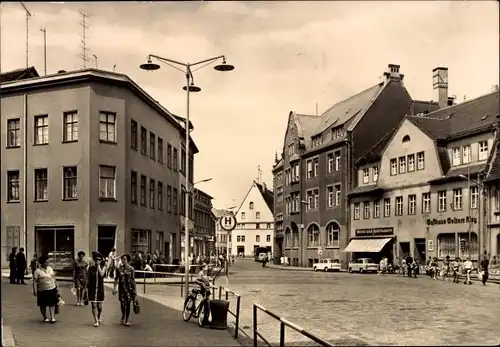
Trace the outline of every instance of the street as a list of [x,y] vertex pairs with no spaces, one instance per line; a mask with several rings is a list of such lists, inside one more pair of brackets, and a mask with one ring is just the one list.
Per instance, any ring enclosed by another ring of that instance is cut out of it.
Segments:
[[117,297],[112,296],[111,290],[106,289],[106,299],[103,306],[103,324],[97,328],[93,327],[93,319],[90,306],[79,307],[75,306],[75,297],[70,293],[71,283],[65,282],[59,282],[61,294],[66,303],[61,309],[61,313],[56,316],[57,321],[54,325],[43,323],[40,313],[36,305],[36,299],[32,296],[31,281],[25,286],[8,284],[8,280],[2,279],[2,312],[4,326],[14,334],[15,347],[52,347],[56,346],[97,347],[192,346],[234,346],[234,340],[227,331],[204,329],[199,327],[194,320],[187,323],[182,321],[180,313],[170,308],[141,297],[141,312],[138,316],[131,312],[131,327],[120,326],[120,309]]

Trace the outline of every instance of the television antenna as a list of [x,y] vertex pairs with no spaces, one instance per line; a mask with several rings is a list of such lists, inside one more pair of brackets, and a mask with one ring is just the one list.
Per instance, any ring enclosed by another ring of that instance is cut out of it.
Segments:
[[29,20],[32,15],[31,13],[23,2],[21,2],[21,4],[23,7],[26,13],[26,69],[28,69],[29,65]]
[[82,28],[82,37],[81,44],[82,52],[77,56],[82,59],[83,63],[82,68],[86,69],[87,65],[88,64],[86,63],[91,61],[89,57],[88,56],[87,37],[87,31],[90,27],[88,24],[87,19],[91,17],[90,16],[82,11],[79,11],[80,15],[82,16],[82,20],[79,22]]

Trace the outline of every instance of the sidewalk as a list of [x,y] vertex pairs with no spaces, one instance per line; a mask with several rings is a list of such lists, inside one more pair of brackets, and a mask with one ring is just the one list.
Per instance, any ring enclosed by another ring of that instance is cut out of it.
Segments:
[[[120,325],[121,316],[118,299],[111,294],[111,290],[107,289],[103,312],[104,323],[98,328],[93,327],[93,321],[90,306],[79,307],[74,304],[75,298],[70,292],[71,284],[63,282],[59,284],[61,294],[67,304],[62,307],[55,325],[42,322],[40,314],[36,306],[36,299],[32,296],[31,281],[25,286],[8,284],[8,280],[2,279],[2,297],[4,324],[5,331],[13,333],[4,337],[8,347],[12,347],[12,336],[16,347],[61,347],[71,346],[82,347],[97,346],[101,347],[178,346],[236,346],[236,342],[226,330],[214,330],[199,328],[195,320],[186,323],[182,320],[180,312],[139,295],[141,303],[141,315],[131,314],[131,328]],[[180,295],[175,302],[180,301],[182,307],[182,299]]]

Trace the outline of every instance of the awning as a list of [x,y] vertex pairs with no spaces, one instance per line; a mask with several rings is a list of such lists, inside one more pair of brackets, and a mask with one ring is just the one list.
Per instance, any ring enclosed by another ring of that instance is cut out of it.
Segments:
[[347,247],[344,250],[344,252],[371,252],[375,253],[380,252],[385,245],[392,239],[390,238],[374,238],[370,239],[355,239],[351,240]]

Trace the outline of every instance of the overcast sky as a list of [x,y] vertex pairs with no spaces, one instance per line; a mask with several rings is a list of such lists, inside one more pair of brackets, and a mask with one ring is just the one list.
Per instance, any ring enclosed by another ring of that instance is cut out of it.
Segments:
[[[195,81],[203,90],[192,98],[191,115],[195,128],[194,137],[200,151],[195,160],[195,179],[212,177],[212,181],[198,186],[215,197],[214,206],[221,208],[243,199],[253,179],[257,178],[257,166],[261,165],[263,180],[272,186],[272,168],[276,150],[281,151],[289,111],[314,114],[317,102],[320,112],[337,102],[377,83],[389,63],[400,64],[406,86],[414,99],[435,100],[432,88],[432,68],[439,66],[449,67],[449,91],[461,100],[490,92],[493,85],[499,83],[499,6],[497,1],[485,1],[291,2],[188,2],[141,4],[129,2],[117,3],[26,3],[33,16],[30,21],[29,46],[29,62],[43,75],[43,35],[39,28],[47,28],[48,73],[78,68],[82,28],[78,9],[90,13],[87,43],[91,54],[97,55],[99,69],[112,70],[126,74],[174,113],[185,117],[185,95],[181,88],[185,79],[180,72],[167,67],[155,72],[142,72],[138,67],[149,53],[177,60],[192,62],[223,54],[237,67],[232,73],[219,73],[208,67],[195,73]],[[20,3],[2,3],[1,24],[1,71],[25,67],[25,13]]]

